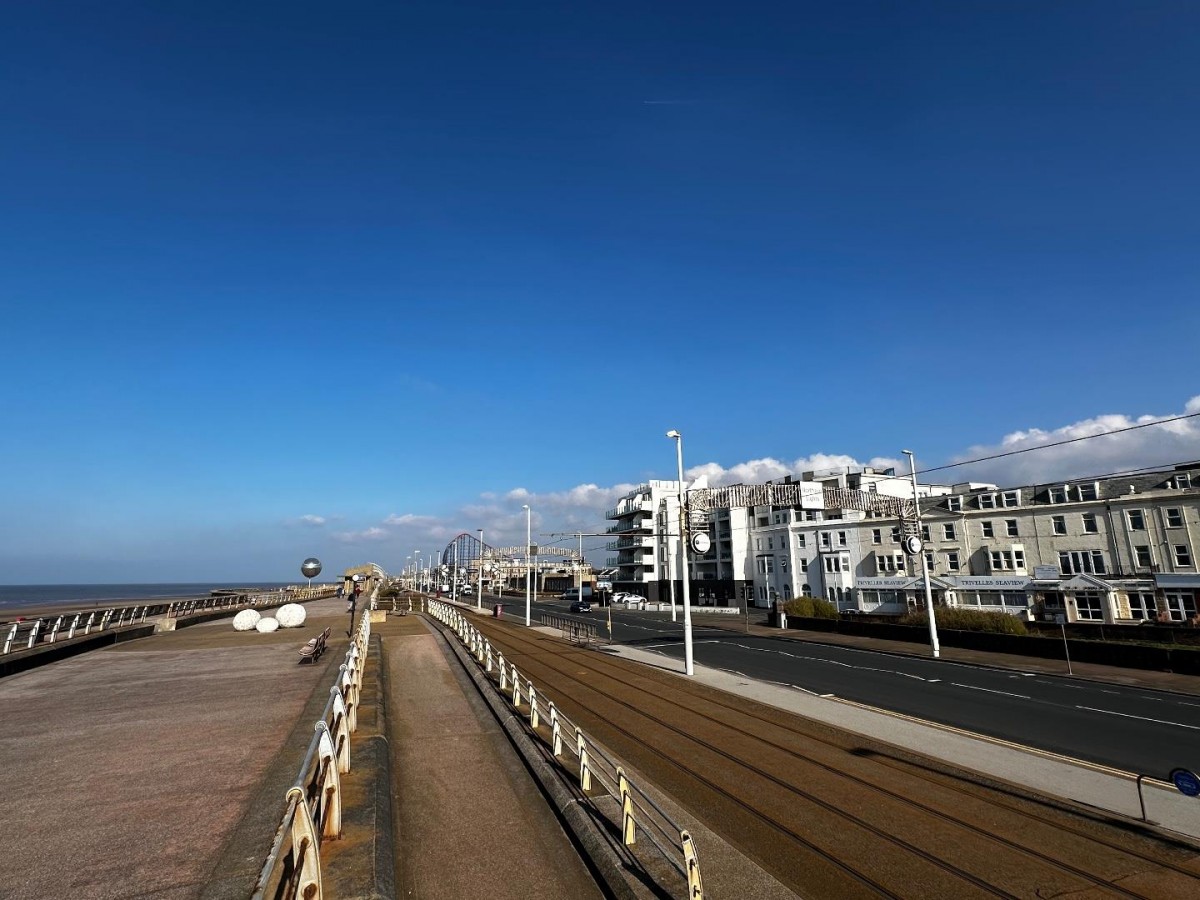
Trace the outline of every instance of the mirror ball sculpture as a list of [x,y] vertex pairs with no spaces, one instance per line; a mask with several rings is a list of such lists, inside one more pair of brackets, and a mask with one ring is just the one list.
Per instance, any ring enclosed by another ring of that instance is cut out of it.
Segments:
[[319,575],[322,570],[322,565],[320,561],[313,557],[305,559],[301,566],[301,572],[304,577],[311,579]]

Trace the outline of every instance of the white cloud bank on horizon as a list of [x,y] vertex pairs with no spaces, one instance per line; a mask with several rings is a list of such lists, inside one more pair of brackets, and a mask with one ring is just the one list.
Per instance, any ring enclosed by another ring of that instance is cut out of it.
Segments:
[[[530,505],[535,543],[575,545],[572,539],[547,537],[547,532],[604,532],[604,513],[638,485],[638,481],[607,486],[585,483],[564,490],[538,493],[519,486],[504,492],[480,492],[480,503],[466,505],[448,515],[392,514],[375,527],[334,535],[341,543],[376,543],[393,540],[398,547],[423,548],[423,555],[440,552],[457,534],[484,528],[484,541],[493,546],[515,546],[524,544],[526,517],[522,504]],[[1200,458],[1200,421],[1199,417],[1001,458],[932,472],[921,481],[948,484],[978,481],[1014,486],[1176,464]],[[748,460],[726,467],[713,461],[686,468],[687,481],[704,477],[710,486],[777,481],[788,475],[799,477],[803,472],[867,465],[882,471],[893,466],[899,474],[908,472],[907,460],[880,456],[863,462],[844,454],[818,453],[788,461],[768,457]],[[1086,437],[1200,412],[1200,394],[1187,401],[1183,413],[1147,414],[1134,417],[1118,414],[1103,414],[1049,430],[1033,428],[1004,435],[997,444],[975,444],[948,461],[955,463]],[[603,538],[585,538],[585,547],[603,544]],[[932,467],[918,457],[918,470]]]

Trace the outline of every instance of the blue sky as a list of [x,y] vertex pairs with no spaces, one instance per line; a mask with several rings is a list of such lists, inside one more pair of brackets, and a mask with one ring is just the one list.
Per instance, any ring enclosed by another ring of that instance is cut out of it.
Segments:
[[[1200,136],[1200,7],[1189,3],[542,4],[48,3],[8,11],[1,71],[0,291],[6,334],[0,398],[7,513],[0,527],[0,582],[289,580],[311,554],[333,571],[369,559],[398,570],[412,550],[434,551],[461,529],[518,544],[530,500],[538,531],[603,526],[603,510],[622,485],[675,473],[669,427],[683,431],[688,464],[719,477],[797,469],[815,459],[888,461],[910,446],[929,467],[1050,434],[1190,411],[1194,397]],[[1145,441],[1088,443],[1020,476],[1176,462],[1200,456],[1188,427],[1178,446]],[[1019,474],[995,470],[954,473],[948,480]]]

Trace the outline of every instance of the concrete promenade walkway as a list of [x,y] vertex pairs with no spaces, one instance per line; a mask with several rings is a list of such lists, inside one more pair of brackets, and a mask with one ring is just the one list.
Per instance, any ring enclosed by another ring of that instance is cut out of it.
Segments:
[[[303,627],[266,634],[234,631],[228,618],[117,645],[0,679],[0,896],[10,900],[65,897],[126,898],[248,897],[265,859],[279,821],[284,793],[295,774],[348,643],[344,602],[330,599],[307,603],[308,619]],[[298,665],[298,647],[328,624],[332,630],[328,651],[316,665]]]
[[433,900],[472,897],[524,900],[601,897],[600,891],[501,728],[457,662],[448,660],[444,643],[420,615],[392,616],[372,629],[381,638],[387,687],[385,699],[391,750],[391,780],[394,802],[396,896]]

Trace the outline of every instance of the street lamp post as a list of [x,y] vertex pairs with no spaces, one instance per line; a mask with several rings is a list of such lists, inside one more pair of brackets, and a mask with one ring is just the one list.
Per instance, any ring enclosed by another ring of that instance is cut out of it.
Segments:
[[453,544],[453,567],[451,573],[451,602],[456,604],[457,600],[458,572],[458,539],[456,538]]
[[[919,552],[921,564],[927,615],[933,658],[940,658],[940,652],[927,558],[922,544]],[[909,458],[913,489],[914,494],[913,498],[917,532],[917,537],[921,538],[923,533],[918,494],[918,484],[913,451],[908,450],[901,450]]]
[[527,539],[525,551],[526,563],[526,608],[525,623],[528,628],[531,624],[531,601],[532,597],[531,592],[531,568],[530,564],[531,560],[530,554],[531,546],[531,507],[527,504],[523,506],[527,514]]
[[416,576],[414,580],[414,587],[416,592],[420,592],[421,572],[421,566],[422,560],[420,550],[413,550],[416,567]]
[[482,610],[482,596],[483,574],[484,557],[483,542],[483,528],[477,529],[479,536],[479,557],[477,577],[478,579],[477,609]]
[[677,450],[679,522],[679,551],[682,587],[682,596],[684,623],[685,665],[685,674],[690,676],[694,675],[691,619],[690,610],[690,584],[687,545],[687,525],[685,504],[684,477],[682,450],[682,434],[676,430],[666,432],[666,437],[675,439]]

